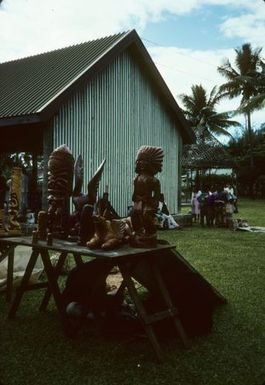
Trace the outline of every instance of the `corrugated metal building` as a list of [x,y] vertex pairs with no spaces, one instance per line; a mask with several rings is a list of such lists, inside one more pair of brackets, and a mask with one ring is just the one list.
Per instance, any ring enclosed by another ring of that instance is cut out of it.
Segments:
[[142,145],[152,145],[161,146],[165,153],[163,168],[160,178],[163,192],[171,212],[177,212],[178,204],[178,190],[180,174],[180,160],[183,144],[192,143],[194,136],[175,100],[158,71],[135,30],[115,35],[42,54],[0,64],[0,151],[33,151],[44,154],[46,160],[53,149],[62,144],[67,144],[76,158],[81,153],[84,160],[84,187],[102,160],[106,157],[106,163],[100,189],[100,195],[108,185],[111,202],[121,215],[125,215],[131,202],[134,173],[134,165],[137,149]]

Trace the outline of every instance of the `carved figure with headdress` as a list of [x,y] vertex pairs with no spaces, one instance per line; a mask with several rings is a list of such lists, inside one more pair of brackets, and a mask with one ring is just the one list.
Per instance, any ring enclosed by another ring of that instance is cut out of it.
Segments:
[[136,161],[135,171],[137,175],[134,180],[134,190],[132,198],[134,203],[131,216],[132,224],[135,234],[133,238],[132,245],[139,247],[154,247],[157,243],[156,231],[155,214],[158,208],[160,193],[161,193],[160,182],[155,176],[155,175],[162,170],[162,164],[164,155],[161,147],[149,146],[142,146],[138,151]]
[[62,145],[51,153],[48,163],[48,209],[47,222],[48,232],[53,234],[54,237],[65,238],[67,235],[67,228],[69,212],[69,200],[72,193],[74,159],[72,154],[66,145]]

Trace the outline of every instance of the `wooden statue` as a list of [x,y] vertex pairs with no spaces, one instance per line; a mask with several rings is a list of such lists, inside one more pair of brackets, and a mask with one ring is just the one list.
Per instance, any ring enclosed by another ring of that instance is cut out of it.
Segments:
[[47,213],[44,211],[39,211],[38,216],[38,222],[37,220],[38,226],[38,236],[40,240],[46,240],[47,238]]
[[142,146],[138,151],[136,161],[135,171],[137,175],[134,180],[134,190],[132,198],[134,203],[131,216],[132,224],[135,234],[132,240],[132,245],[136,247],[155,247],[157,243],[156,227],[155,220],[155,214],[158,207],[161,190],[159,181],[155,176],[162,168],[163,156],[164,156],[162,148],[151,146]]
[[72,199],[75,210],[70,217],[70,238],[77,239],[80,245],[85,245],[88,240],[90,240],[93,235],[95,230],[94,223],[92,219],[94,211],[94,206],[96,202],[98,189],[105,163],[105,158],[102,162],[89,182],[87,186],[87,193],[82,193],[83,179],[83,161],[81,155],[79,155],[75,163],[74,169],[75,181],[75,187],[72,195]]
[[74,164],[74,159],[69,149],[66,145],[62,145],[53,151],[49,157],[48,166],[48,213],[47,222],[48,232],[53,234],[54,237],[63,238],[67,237],[68,229],[67,230],[69,213],[69,200],[72,193],[73,174]]
[[5,211],[5,196],[6,192],[8,189],[6,182],[6,180],[4,176],[0,175],[0,236],[6,236],[8,231],[6,224]]
[[18,221],[17,220],[19,209],[19,204],[21,193],[22,171],[22,169],[18,167],[13,167],[11,177],[11,181],[10,196],[8,204],[8,212],[9,216],[8,221],[8,234],[11,235],[21,235],[21,227]]

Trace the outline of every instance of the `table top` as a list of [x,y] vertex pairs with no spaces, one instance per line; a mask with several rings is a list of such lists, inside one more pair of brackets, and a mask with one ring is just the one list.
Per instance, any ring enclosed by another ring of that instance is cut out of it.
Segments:
[[80,246],[73,242],[65,240],[53,239],[53,245],[47,245],[47,241],[38,240],[37,244],[32,242],[32,236],[21,236],[17,237],[5,237],[0,239],[0,243],[7,245],[11,245],[16,246],[20,245],[32,247],[36,249],[43,250],[43,249],[56,251],[59,252],[65,252],[87,256],[102,258],[114,258],[126,256],[141,255],[150,253],[155,254],[159,254],[162,250],[175,249],[175,246],[168,244],[158,244],[157,247],[149,248],[138,248],[132,247],[128,245],[123,245],[116,249],[107,251],[100,249],[89,249],[88,247]]

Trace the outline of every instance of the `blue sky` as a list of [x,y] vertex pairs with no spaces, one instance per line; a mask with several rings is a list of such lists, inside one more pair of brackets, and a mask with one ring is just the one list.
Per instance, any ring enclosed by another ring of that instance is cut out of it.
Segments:
[[[151,22],[147,24],[142,34],[145,38],[150,40],[154,39],[165,46],[176,46],[182,48],[200,49],[205,50],[220,48],[226,49],[232,46],[236,46],[241,44],[241,39],[236,37],[228,39],[219,30],[221,24],[228,16],[228,11],[227,7],[221,6],[208,6],[207,9],[203,8],[195,10],[191,13],[180,15],[175,15],[168,12],[162,15],[161,21],[157,22]],[[229,17],[236,16],[239,14],[233,9],[229,9]]]
[[[265,2],[260,0],[123,0],[50,0],[2,0],[0,7],[0,61],[2,62],[79,43],[93,39],[132,29],[136,29],[157,67],[175,98],[180,105],[179,95],[183,93],[189,94],[193,84],[202,84],[209,92],[215,85],[219,85],[225,80],[217,73],[217,68],[226,57],[233,63],[235,54],[234,49],[247,42],[251,43],[253,47],[263,47],[263,57],[265,57]],[[219,106],[219,111],[226,111],[238,107],[238,100],[231,101],[225,100]],[[265,111],[259,111],[253,115],[253,124],[257,129],[265,120]]]

